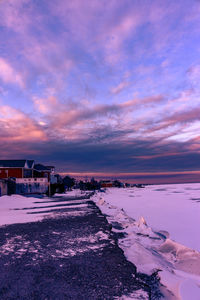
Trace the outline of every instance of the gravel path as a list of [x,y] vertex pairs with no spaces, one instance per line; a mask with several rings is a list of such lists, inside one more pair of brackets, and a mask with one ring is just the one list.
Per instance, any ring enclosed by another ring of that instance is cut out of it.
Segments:
[[[87,199],[84,196],[77,199],[64,197],[60,197],[42,200],[47,204],[42,207],[42,212],[51,212],[51,214],[40,222],[36,222],[21,224],[16,224],[0,227],[0,300],[22,299],[27,300],[33,299],[46,300],[57,300],[66,299],[81,300],[126,299],[124,295],[132,295],[132,299],[160,299],[159,287],[159,283],[156,276],[149,276],[142,274],[138,274],[134,265],[126,260],[122,250],[118,247],[117,236],[111,231],[111,227],[94,202]],[[36,214],[41,213],[41,201],[30,210],[26,213]],[[63,201],[70,201],[65,207],[59,208]]]

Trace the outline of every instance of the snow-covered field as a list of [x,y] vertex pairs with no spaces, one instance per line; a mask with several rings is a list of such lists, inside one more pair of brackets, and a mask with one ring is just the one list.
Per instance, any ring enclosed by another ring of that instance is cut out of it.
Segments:
[[121,189],[115,188],[107,189],[105,193],[98,193],[93,197],[102,212],[106,214],[109,222],[113,224],[113,230],[119,232],[126,232],[125,237],[119,240],[119,245],[124,251],[127,258],[137,266],[138,271],[150,274],[159,269],[160,282],[168,289],[162,289],[166,299],[200,300],[200,236],[199,232],[200,226],[200,184],[178,184],[174,185],[161,185],[147,186],[141,189],[133,188]]
[[[17,223],[22,223],[39,221],[46,217],[50,216],[56,209],[60,210],[58,209],[66,208],[65,205],[68,204],[67,208],[85,207],[88,205],[83,203],[85,200],[75,201],[77,202],[67,200],[62,202],[63,206],[55,207],[61,202],[55,203],[56,198],[52,199],[47,197],[41,198],[30,197],[26,197],[19,195],[12,195],[10,196],[4,196],[0,197],[0,226],[5,225]],[[75,191],[70,191],[65,194],[57,194],[54,196],[65,196],[75,198],[79,196],[83,195],[80,190],[73,190]],[[70,212],[70,215],[74,214],[81,214],[81,212]],[[80,202],[84,204],[79,205]],[[51,204],[51,200],[55,200],[52,202]]]
[[[121,189],[115,188],[107,189],[105,193],[98,193],[93,197],[102,212],[106,214],[109,222],[113,224],[113,230],[117,232],[126,232],[125,237],[119,240],[119,245],[124,251],[127,258],[137,266],[138,271],[149,274],[159,269],[159,275],[162,283],[167,289],[162,289],[166,299],[200,300],[200,236],[199,232],[200,226],[200,184],[178,184],[176,185],[169,185],[147,186],[142,189],[133,188]],[[62,206],[57,207],[56,196],[53,202],[47,197],[43,198],[25,197],[18,195],[6,196],[0,197],[0,226],[9,224],[39,221],[46,217],[50,216],[54,213],[55,209],[61,209],[67,203],[69,208],[74,208],[69,214],[82,214],[75,208],[85,205],[84,200],[80,200],[73,201],[73,197],[78,197],[82,195],[81,191],[77,190],[75,191],[67,192],[68,199],[62,201]]]

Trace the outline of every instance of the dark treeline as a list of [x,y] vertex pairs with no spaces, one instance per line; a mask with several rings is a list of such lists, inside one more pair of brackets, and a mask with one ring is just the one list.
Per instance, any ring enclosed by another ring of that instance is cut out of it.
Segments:
[[114,187],[118,187],[118,188],[131,186],[127,183],[124,184],[118,180],[112,180],[114,181],[108,180],[102,180],[98,181],[93,178],[90,180],[82,180],[78,181],[73,178],[69,176],[65,176],[63,179],[60,175],[57,175],[57,183],[54,183],[50,185],[50,190],[48,190],[48,194],[50,195],[54,195],[56,193],[65,193],[63,192],[72,190],[72,188],[76,189],[85,190],[91,190],[89,191],[100,190],[101,188]]

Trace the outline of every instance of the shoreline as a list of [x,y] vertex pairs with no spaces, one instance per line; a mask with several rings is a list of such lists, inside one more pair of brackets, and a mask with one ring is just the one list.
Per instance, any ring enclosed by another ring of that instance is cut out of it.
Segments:
[[[106,216],[114,231],[120,233],[122,237],[119,241],[119,246],[123,249],[127,259],[135,264],[139,271],[150,274],[160,269],[159,274],[162,284],[171,292],[175,295],[173,299],[182,299],[186,300],[195,299],[200,291],[199,287],[200,283],[200,252],[196,251],[178,243],[169,238],[169,234],[163,230],[154,230],[148,226],[144,218],[140,217],[137,221],[127,212],[129,211],[123,209],[123,204],[128,198],[128,193],[126,200],[125,196],[120,198],[120,192],[117,190],[115,194],[113,189],[108,189],[106,193],[97,194],[94,199],[101,210]],[[187,294],[188,290],[192,297],[188,298],[182,294]],[[117,197],[121,199],[121,206],[118,206]],[[135,198],[130,198],[132,202]],[[169,300],[169,295],[165,298]],[[111,200],[113,196],[113,201]]]

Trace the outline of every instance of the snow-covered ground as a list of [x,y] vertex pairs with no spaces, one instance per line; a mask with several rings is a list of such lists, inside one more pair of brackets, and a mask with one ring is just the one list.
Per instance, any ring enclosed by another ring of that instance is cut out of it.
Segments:
[[[147,186],[142,189],[133,188],[121,189],[115,188],[107,189],[105,193],[99,193],[94,196],[94,199],[100,208],[107,216],[109,222],[113,224],[113,230],[119,232],[121,231],[126,233],[125,237],[119,240],[120,246],[124,251],[127,258],[137,266],[138,271],[150,274],[157,270],[161,270],[159,274],[162,283],[167,289],[162,289],[166,299],[200,300],[200,236],[199,232],[200,226],[200,184],[177,184],[175,185],[167,185]],[[122,227],[116,226],[116,222]]]
[[[54,213],[56,209],[58,210],[67,207],[64,205],[68,204],[67,208],[85,207],[88,205],[83,203],[85,200],[76,201],[69,201],[66,197],[66,201],[62,201],[62,206],[60,206],[59,200],[56,204],[56,198],[50,198],[46,197],[42,198],[26,197],[19,195],[13,195],[9,196],[4,196],[0,197],[0,226],[12,224],[17,223],[22,223],[39,221],[46,217],[47,217]],[[65,196],[70,197],[74,197],[84,195],[79,191],[72,191],[65,194],[60,194],[63,198]],[[75,215],[82,214],[82,212],[74,211],[69,213],[70,215],[74,214]],[[57,208],[56,205],[59,205]],[[58,196],[59,194],[55,194]]]
[[74,189],[70,191],[66,191],[66,192],[65,194],[61,193],[62,194],[57,193],[53,196],[63,196],[65,195],[69,197],[78,197],[92,193],[88,191],[84,191],[79,189]]
[[[40,266],[40,261],[42,261],[42,266],[52,258],[52,263],[57,264],[58,268],[58,272],[63,272],[59,267],[70,270],[76,260],[73,260],[76,256],[80,256],[77,261],[80,263],[81,259],[89,265],[88,271],[89,277],[86,277],[86,287],[93,271],[96,270],[97,265],[105,265],[105,269],[107,278],[111,275],[114,285],[118,286],[116,290],[121,292],[121,283],[126,281],[126,287],[129,281],[132,285],[132,274],[130,269],[127,273],[128,275],[122,280],[120,273],[126,267],[124,257],[120,254],[118,257],[119,252],[114,240],[111,236],[107,225],[99,212],[95,218],[90,218],[90,214],[93,215],[96,210],[95,206],[88,204],[88,199],[79,199],[91,192],[82,192],[77,190],[58,195],[52,198],[45,197],[43,198],[26,197],[18,195],[6,196],[0,197],[0,226],[11,224],[32,222],[39,221],[46,217],[53,219],[60,216],[84,216],[81,227],[78,218],[73,222],[74,228],[70,227],[63,230],[62,221],[60,227],[54,221],[51,226],[46,226],[45,239],[43,238],[44,234],[44,226],[40,233],[39,226],[34,225],[33,236],[23,232],[23,230],[15,232],[16,226],[14,226],[14,231],[8,226],[4,232],[6,237],[0,247],[0,255],[6,257],[8,262],[12,256],[12,266],[15,262],[15,259],[25,259],[26,265],[29,265],[26,259],[30,259],[30,270],[32,266]],[[129,296],[113,297],[117,300],[141,299],[145,300],[149,299],[147,291],[141,288]],[[101,289],[101,284],[98,283],[98,277],[101,283],[101,275],[98,270],[105,270],[97,267],[98,276],[93,275],[94,285]],[[99,259],[99,251],[104,251],[108,246],[108,250],[101,253],[106,253],[105,258]],[[119,268],[107,268],[106,266],[110,264],[110,266],[119,264]],[[88,264],[90,260],[88,258],[93,251],[95,254],[91,256],[92,264]],[[78,279],[84,287],[84,278],[78,278]],[[31,271],[30,271],[28,281],[32,282]],[[142,279],[141,284],[137,283],[139,287],[143,287],[144,283]],[[71,267],[66,267],[71,259],[72,263]],[[103,282],[102,289],[106,289],[104,281]],[[37,270],[34,267],[34,277]],[[60,212],[61,207],[66,209]],[[96,218],[102,221],[95,222]],[[95,263],[95,255],[98,258]],[[127,288],[123,289],[127,294]],[[69,281],[71,275],[69,270]],[[31,233],[31,223],[29,228]],[[109,248],[112,243],[113,248]],[[5,264],[7,270],[8,263]],[[118,273],[116,278],[113,276]],[[65,229],[67,223],[64,223]],[[34,236],[38,238],[31,238]]]
[[[113,230],[126,233],[125,237],[119,240],[119,245],[124,250],[126,257],[137,266],[138,271],[150,274],[156,270],[160,270],[161,283],[176,296],[173,296],[164,289],[167,299],[200,300],[200,236],[199,232],[200,224],[200,184],[178,184],[176,185],[168,185],[148,186],[143,189],[132,188],[122,189],[115,188],[107,189],[105,193],[97,193],[93,198],[101,209],[107,216],[109,222],[113,224]],[[75,190],[76,191],[67,192],[68,200],[62,202],[62,206],[57,207],[56,197],[52,200],[46,197],[41,199],[32,197],[25,197],[18,195],[6,196],[0,197],[0,226],[9,224],[39,221],[46,217],[51,216],[56,209],[64,208],[67,202],[69,208],[75,208],[70,214],[82,214],[75,207],[85,206],[84,200],[80,200],[73,201],[73,197],[78,197],[83,195],[81,191]],[[117,226],[116,222],[122,227]],[[72,196],[72,200],[68,199]]]

